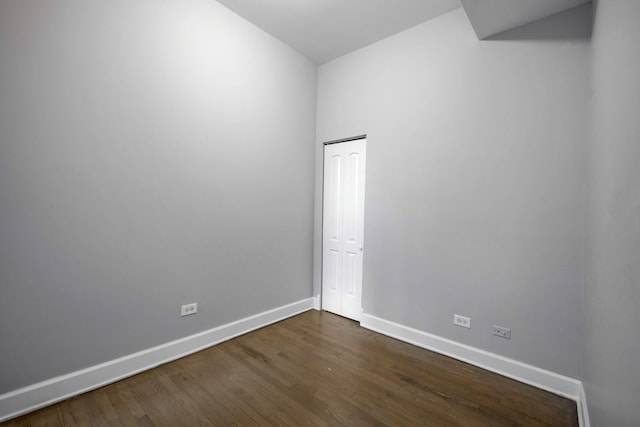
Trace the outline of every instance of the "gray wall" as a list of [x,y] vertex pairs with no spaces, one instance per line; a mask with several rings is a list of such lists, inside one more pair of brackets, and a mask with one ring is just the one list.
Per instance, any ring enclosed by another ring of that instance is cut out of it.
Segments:
[[[212,0],[125,0],[103,1],[63,0],[0,1],[0,343],[0,393],[170,341],[250,315],[311,296],[314,142],[317,66]],[[200,313],[189,318],[179,318],[180,305],[197,301]]]
[[584,382],[593,427],[640,427],[640,265],[640,45],[640,3],[636,0],[600,0],[597,5],[593,38],[593,147],[591,159],[591,171],[588,260],[585,297],[586,307],[586,334]]
[[[368,154],[364,306],[365,312],[584,380],[593,426],[637,426],[640,372],[637,368],[640,288],[639,172],[640,50],[639,3],[633,0],[599,0],[591,53],[589,49],[588,5],[479,43],[460,9],[320,67],[316,129],[316,66],[212,0],[86,2],[78,0],[0,2],[0,343],[0,393],[108,360],[310,296],[312,236],[314,294],[320,294],[321,141],[368,133]],[[489,335],[493,323],[513,328],[513,340],[505,341]],[[179,305],[197,300],[199,315],[180,319]],[[453,312],[473,317],[472,330],[451,325]]]
[[[587,142],[589,131],[589,47],[591,6],[587,5],[486,41],[477,40],[462,10],[457,10],[324,65],[320,66],[316,151],[317,157],[316,192],[320,189],[322,141],[366,133],[368,137],[363,309],[370,314],[573,377],[578,377],[583,343],[582,312]],[[514,337],[509,341],[490,335],[493,323],[512,328]],[[454,313],[471,316],[473,328],[469,330],[452,325]],[[314,293],[320,293],[319,244],[315,246]],[[321,199],[316,197],[316,236],[319,241]]]

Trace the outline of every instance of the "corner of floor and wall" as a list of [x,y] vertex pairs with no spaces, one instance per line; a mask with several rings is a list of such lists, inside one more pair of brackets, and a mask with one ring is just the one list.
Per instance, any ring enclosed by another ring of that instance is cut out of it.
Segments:
[[[363,326],[466,361],[574,399],[578,405],[581,426],[638,426],[640,387],[638,323],[640,236],[639,150],[640,72],[640,1],[600,0],[594,6],[587,4],[479,42],[461,8],[318,67],[216,2],[201,0],[83,2],[26,0],[0,2],[0,341],[0,421],[99,386],[320,305],[322,141],[367,134],[367,154]],[[452,325],[454,313],[472,318],[470,330]],[[493,324],[512,329],[510,341],[492,335]],[[198,302],[198,314],[180,317],[180,305]]]

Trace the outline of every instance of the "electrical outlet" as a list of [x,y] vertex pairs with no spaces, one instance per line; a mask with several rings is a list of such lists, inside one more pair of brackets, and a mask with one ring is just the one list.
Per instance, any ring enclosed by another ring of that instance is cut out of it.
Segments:
[[197,313],[197,303],[191,303],[193,304],[188,304],[181,306],[181,316],[185,316],[192,315]]
[[493,335],[507,339],[511,339],[511,331],[510,329],[494,325],[493,328]]
[[455,316],[454,314],[454,325],[455,325],[467,328],[471,328],[471,319],[468,317],[461,316],[456,314]]

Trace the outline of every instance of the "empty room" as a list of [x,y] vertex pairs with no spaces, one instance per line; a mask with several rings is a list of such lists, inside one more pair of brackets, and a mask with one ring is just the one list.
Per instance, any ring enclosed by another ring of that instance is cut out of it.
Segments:
[[0,0],[0,425],[13,426],[155,425],[410,426],[523,426],[640,427],[640,3],[633,0]]

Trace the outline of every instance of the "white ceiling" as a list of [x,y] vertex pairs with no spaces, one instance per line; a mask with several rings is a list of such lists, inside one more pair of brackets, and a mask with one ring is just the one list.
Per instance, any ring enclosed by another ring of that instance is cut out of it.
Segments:
[[544,18],[568,9],[574,8],[591,0],[460,0],[463,7],[476,34],[479,39],[484,39],[491,36]]
[[462,5],[478,38],[483,39],[504,31],[518,27],[580,5],[591,0],[216,0],[232,11],[248,20],[318,64],[324,63],[455,9]]
[[448,12],[461,6],[458,0],[216,0],[220,3],[282,41],[315,62],[321,64]]

